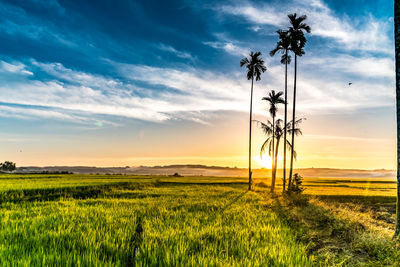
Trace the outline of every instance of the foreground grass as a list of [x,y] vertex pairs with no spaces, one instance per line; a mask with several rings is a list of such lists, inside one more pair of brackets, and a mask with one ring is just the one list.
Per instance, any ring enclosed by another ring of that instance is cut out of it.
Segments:
[[[14,265],[36,266],[41,265],[86,266],[134,266],[209,265],[218,266],[312,266],[314,256],[308,256],[306,244],[297,241],[296,233],[273,211],[265,207],[265,202],[262,196],[255,192],[246,192],[244,182],[233,179],[223,179],[213,184],[207,177],[196,180],[184,178],[159,180],[159,178],[145,179],[150,177],[107,177],[83,176],[33,177],[34,182],[27,177],[9,177],[3,177],[0,212],[0,261],[3,266]],[[10,184],[18,184],[17,188],[11,188]]]
[[[383,218],[377,219],[372,210],[364,211],[365,207],[361,204],[356,204],[357,198],[353,198],[353,203],[328,202],[326,198],[323,200],[317,197],[303,196],[298,196],[295,195],[282,198],[269,199],[269,204],[272,210],[298,233],[298,238],[302,243],[307,244],[307,249],[308,253],[315,256],[315,263],[324,266],[400,266],[400,252],[399,245],[392,239],[394,231],[392,229],[394,225],[392,221],[388,222],[382,222]],[[344,197],[348,201],[348,197]]]
[[141,176],[109,175],[0,175],[0,266],[41,266],[250,266],[400,266],[400,250],[397,243],[393,240],[395,200],[392,181],[373,180],[317,179],[308,179],[305,183],[307,189],[304,196],[271,196],[267,187],[268,181],[258,179],[255,191],[248,193],[246,179],[241,178]]

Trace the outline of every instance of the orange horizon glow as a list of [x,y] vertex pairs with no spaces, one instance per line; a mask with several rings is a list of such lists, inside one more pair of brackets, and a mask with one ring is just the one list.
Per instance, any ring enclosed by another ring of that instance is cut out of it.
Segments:
[[[222,166],[244,168],[248,168],[248,113],[237,113],[227,118],[216,119],[208,125],[194,123],[174,128],[161,124],[154,126],[150,129],[126,129],[108,132],[98,132],[94,135],[82,135],[70,136],[48,135],[40,138],[32,135],[31,139],[12,142],[1,141],[0,161],[8,160],[16,162],[17,166],[96,166],[101,167],[120,166],[145,166],[187,164],[198,164],[212,166]],[[354,126],[350,123],[331,119],[327,125],[323,118],[311,117],[302,124],[303,136],[296,137],[296,149],[298,157],[294,164],[294,168],[321,168],[364,169],[368,170],[379,169],[396,169],[396,140],[393,125],[387,126],[386,134],[376,133],[375,127],[360,133],[363,125],[353,130]],[[255,126],[253,132],[252,157],[252,168],[271,168],[271,159],[266,155],[260,158],[260,148],[265,138],[260,129]],[[283,151],[281,146],[278,157],[278,168],[282,168]],[[265,115],[256,114],[256,119],[265,120]],[[287,152],[287,167],[288,169],[290,152]]]

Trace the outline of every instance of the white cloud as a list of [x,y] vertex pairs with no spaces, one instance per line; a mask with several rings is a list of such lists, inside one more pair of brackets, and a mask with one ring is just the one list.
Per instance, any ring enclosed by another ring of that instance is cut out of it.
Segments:
[[157,47],[161,50],[173,53],[174,54],[178,57],[185,59],[187,59],[194,60],[193,56],[190,53],[176,50],[174,47],[168,45],[162,44],[161,44]]
[[8,72],[13,73],[17,73],[31,76],[33,73],[31,71],[27,70],[25,65],[19,62],[15,63],[8,63],[4,61],[0,61],[1,66],[0,67],[0,71]]
[[243,56],[247,56],[250,52],[251,51],[247,48],[244,48],[234,44],[232,42],[226,41],[227,42],[221,41],[217,41],[219,42],[204,42],[204,44],[212,47],[217,49],[221,49],[232,55],[236,56],[240,55]]
[[77,121],[81,121],[83,118],[76,116],[75,116],[61,112],[52,110],[47,110],[34,108],[24,107],[18,107],[6,106],[0,105],[0,116],[6,117],[12,115],[22,119],[27,119],[35,117],[49,118],[58,119],[64,119]]
[[107,89],[111,89],[118,86],[122,86],[122,82],[115,79],[111,79],[98,75],[89,74],[81,71],[78,71],[66,68],[60,63],[43,63],[32,60],[32,65],[39,67],[43,71],[47,73],[60,80],[64,80],[74,84],[78,84],[82,86],[89,87],[94,87],[98,88],[99,87],[103,88],[103,90]]
[[258,26],[263,25],[272,25],[280,28],[284,28],[288,26],[288,20],[286,15],[291,13],[304,14],[308,16],[307,23],[311,26],[313,35],[332,39],[341,44],[339,49],[381,52],[388,54],[392,54],[393,48],[393,43],[388,34],[390,29],[389,25],[390,21],[380,21],[369,15],[358,20],[351,19],[346,16],[337,16],[322,0],[315,0],[299,1],[295,0],[294,2],[273,6],[271,4],[255,5],[249,2],[241,2],[237,5],[224,5],[214,8],[220,13],[242,17]]
[[[193,68],[179,69],[152,67],[148,66],[110,62],[123,80],[119,80],[70,69],[58,63],[44,63],[31,60],[32,65],[50,75],[54,78],[46,81],[35,80],[33,76],[23,73],[27,68],[22,62],[2,63],[0,70],[0,79],[5,78],[11,73],[19,77],[0,84],[0,102],[25,105],[30,107],[0,107],[0,116],[14,115],[23,118],[28,118],[33,116],[92,123],[96,115],[108,115],[152,121],[158,121],[187,119],[206,124],[212,111],[235,111],[248,112],[250,84],[245,75],[245,70],[231,73],[219,73]],[[340,112],[351,109],[392,105],[393,92],[391,84],[383,84],[378,81],[373,81],[367,70],[375,69],[373,77],[387,79],[391,78],[389,71],[392,62],[370,58],[354,58],[350,56],[341,56],[331,60],[310,58],[303,62],[312,72],[302,71],[298,81],[298,109],[300,113],[327,112]],[[269,89],[279,90],[283,89],[283,70],[281,65],[270,66],[262,77],[262,81],[255,83],[254,98],[254,110],[256,114],[265,114],[265,103],[260,100]],[[352,81],[347,80],[348,71],[352,73],[358,78]],[[146,88],[134,86],[137,81],[147,84]],[[348,81],[354,83],[351,87],[347,86]],[[289,102],[291,98],[291,89],[289,89]],[[291,78],[288,86],[291,88]],[[335,77],[328,72],[334,73]]]
[[[66,68],[60,64],[56,63],[50,63],[48,64],[35,62],[34,64],[44,70],[48,73],[53,75],[55,79],[49,81],[29,80],[21,76],[20,78],[0,85],[0,101],[2,102],[22,105],[37,106],[52,108],[64,109],[64,112],[59,112],[53,113],[48,110],[40,110],[35,113],[30,110],[25,109],[26,113],[43,117],[44,114],[61,119],[75,120],[75,117],[70,117],[67,111],[73,112],[78,111],[84,116],[89,117],[94,114],[100,114],[120,116],[156,121],[168,119],[168,116],[151,108],[157,106],[159,101],[144,97],[135,96],[132,91],[124,89],[131,86],[128,84],[123,84],[116,80],[110,79],[100,76],[76,71]],[[22,109],[11,108],[7,108],[8,113],[13,112],[18,115]],[[61,79],[72,83],[65,83],[58,80]],[[7,109],[3,106],[3,111]]]
[[334,56],[330,55],[322,58],[320,57],[307,57],[301,58],[303,64],[310,65],[314,65],[319,66],[319,70],[323,69],[328,72],[335,73],[344,73],[355,74],[361,76],[365,78],[394,78],[394,60],[391,58],[381,58],[369,56],[356,57],[349,55],[338,55]]
[[254,6],[249,3],[243,2],[246,4],[233,6],[231,5],[225,5],[215,8],[220,12],[233,15],[245,17],[252,22],[259,24],[280,25],[284,24],[286,22],[285,17],[281,16],[278,11],[274,7],[269,5],[265,5],[261,8],[258,6]]
[[[190,119],[200,122],[205,122],[203,111],[214,110],[237,110],[241,105],[241,93],[247,90],[241,84],[243,80],[235,81],[226,76],[219,76],[210,72],[191,69],[183,71],[136,65],[116,64],[119,71],[130,79],[144,81],[151,86],[161,85],[178,90],[180,93],[166,91],[157,93],[148,97],[144,96],[149,89],[137,88],[127,81],[123,82],[113,79],[69,69],[58,63],[44,63],[32,61],[32,64],[54,77],[50,81],[29,80],[22,77],[0,85],[0,101],[14,104],[46,107],[33,112],[34,108],[30,109],[26,108],[2,107],[3,114],[13,113],[17,116],[22,117],[24,112],[32,116],[49,117],[75,121],[76,117],[70,116],[71,112],[80,114],[84,117],[99,114],[111,115],[153,121],[161,121],[169,119]],[[63,111],[52,111],[48,109],[63,109]],[[141,95],[136,93],[142,91]]]
[[181,93],[175,93],[163,92],[160,96],[166,103],[157,107],[164,112],[198,111],[217,110],[242,110],[242,104],[243,95],[247,90],[248,86],[246,80],[236,74],[231,75],[217,74],[210,71],[198,70],[192,68],[188,68],[184,70],[179,70],[168,68],[160,68],[140,65],[122,64],[116,63],[116,66],[122,75],[129,79],[143,81],[152,85],[160,85],[177,90]]

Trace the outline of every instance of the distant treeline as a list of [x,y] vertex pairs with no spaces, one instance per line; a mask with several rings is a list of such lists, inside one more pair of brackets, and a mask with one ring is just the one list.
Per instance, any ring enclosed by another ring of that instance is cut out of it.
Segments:
[[196,164],[190,164],[186,165],[182,164],[175,164],[177,165],[173,165],[155,166],[151,167],[147,166],[141,166],[139,167],[146,168],[159,168],[163,169],[178,168],[191,168],[210,169],[215,169],[219,170],[232,169],[237,169],[237,167],[231,167],[225,166],[227,167],[219,166],[211,166]]
[[[25,175],[28,174],[74,174],[73,172],[69,171],[51,171],[45,170],[43,171],[38,171],[22,172],[17,172],[19,171],[12,173],[15,174]],[[5,172],[0,172],[3,173]]]

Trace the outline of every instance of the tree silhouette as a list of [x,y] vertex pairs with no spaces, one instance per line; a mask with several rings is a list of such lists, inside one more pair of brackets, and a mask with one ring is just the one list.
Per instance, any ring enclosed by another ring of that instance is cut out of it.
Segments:
[[[293,123],[295,122],[296,98],[296,92],[297,70],[297,56],[300,56],[304,55],[304,47],[307,41],[305,37],[304,32],[311,33],[311,28],[304,22],[308,16],[303,15],[298,18],[296,13],[293,14],[289,14],[288,17],[290,21],[291,26],[289,27],[288,34],[290,41],[291,50],[294,54],[294,81],[293,98],[292,121]],[[294,150],[292,148],[290,166],[289,181],[288,186],[290,187],[292,179],[293,167],[294,156],[293,152]],[[295,139],[293,134],[291,142],[294,149],[295,148]],[[293,125],[293,129],[295,126]]]
[[[275,119],[277,112],[278,108],[277,105],[285,103],[282,97],[283,93],[284,92],[279,92],[277,93],[276,94],[274,90],[272,90],[267,97],[263,97],[262,100],[266,100],[269,104],[270,106],[269,111],[272,118],[272,136],[275,136]],[[276,169],[277,163],[275,158],[274,145],[274,139],[276,138],[272,138],[272,169],[271,167],[272,172],[271,189],[271,193],[274,191],[276,175]]]
[[249,190],[251,190],[252,184],[251,158],[251,142],[252,122],[252,106],[253,92],[253,88],[254,78],[256,78],[256,82],[257,81],[261,80],[261,74],[267,70],[267,69],[264,64],[264,62],[261,58],[261,52],[254,52],[256,53],[251,52],[249,56],[244,58],[240,61],[240,67],[241,67],[245,66],[247,70],[247,79],[252,81],[251,84],[250,110],[249,131]]
[[397,194],[396,217],[396,224],[395,237],[399,238],[400,234],[400,1],[396,0],[394,2],[394,11],[395,43],[396,77],[396,99],[397,121],[397,179]]
[[[267,149],[269,154],[271,157],[273,149],[275,152],[275,161],[277,161],[278,154],[280,142],[284,134],[285,129],[289,135],[301,135],[302,133],[301,129],[297,127],[302,121],[304,119],[300,119],[294,122],[290,122],[286,124],[286,127],[283,127],[283,122],[281,119],[277,119],[275,126],[275,131],[273,131],[272,124],[269,120],[265,123],[258,121],[256,121],[261,127],[264,133],[268,137],[261,146],[260,153],[261,158]],[[286,139],[286,148],[292,152],[293,152],[294,158],[296,158],[296,152],[292,150],[293,148],[290,142]],[[271,192],[276,185],[271,183]],[[273,145],[273,141],[275,138],[276,142],[275,148]],[[292,128],[294,124],[295,128]],[[276,171],[276,165],[275,167],[275,173]]]
[[2,163],[0,163],[0,169],[1,171],[5,171],[10,172],[16,170],[16,164],[14,162],[6,161]]
[[[288,124],[287,123],[287,69],[287,65],[291,63],[291,58],[288,52],[291,48],[290,45],[291,41],[289,36],[288,31],[278,30],[277,32],[279,36],[279,40],[277,43],[276,47],[274,49],[270,51],[270,56],[274,56],[277,52],[281,52],[282,56],[281,57],[281,63],[286,65],[285,66],[285,79],[284,100],[284,106],[285,104],[284,113],[284,125]],[[284,147],[283,170],[283,192],[285,191],[286,181],[286,142],[284,142]],[[286,130],[284,130],[284,140],[287,140],[287,137]]]

